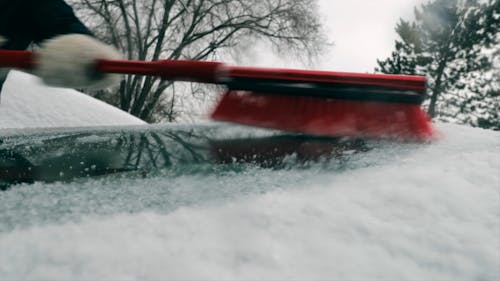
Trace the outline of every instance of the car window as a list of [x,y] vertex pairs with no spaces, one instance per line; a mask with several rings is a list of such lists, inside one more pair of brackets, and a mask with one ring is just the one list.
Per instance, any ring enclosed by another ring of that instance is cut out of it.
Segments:
[[15,183],[66,181],[76,178],[91,177],[122,173],[138,177],[145,177],[158,170],[174,167],[181,171],[183,166],[188,171],[193,171],[192,167],[198,165],[256,165],[266,168],[280,168],[289,163],[291,158],[296,165],[334,158],[338,159],[347,153],[367,150],[366,142],[359,140],[351,140],[331,138],[323,138],[261,130],[246,129],[235,129],[229,126],[210,126],[184,127],[158,126],[145,129],[133,128],[105,129],[89,129],[53,130],[46,132],[15,134],[1,137],[0,152],[0,184],[4,189]]

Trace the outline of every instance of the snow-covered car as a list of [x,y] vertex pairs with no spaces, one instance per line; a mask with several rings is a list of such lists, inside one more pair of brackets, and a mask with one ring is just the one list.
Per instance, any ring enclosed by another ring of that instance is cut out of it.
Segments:
[[313,138],[225,125],[96,128],[4,131],[2,135],[0,166],[5,177],[14,175],[6,171],[15,168],[19,177],[8,183],[8,190],[0,192],[0,272],[3,277],[90,279],[126,278],[137,279],[154,279],[166,276],[173,279],[216,279],[222,275],[230,279],[262,279],[271,278],[300,279],[330,278],[366,279],[375,275],[391,279],[468,279],[495,280],[500,274],[500,240],[498,236],[500,201],[500,136],[497,132],[440,124],[441,138],[431,143],[402,143],[387,141],[359,141]]
[[500,132],[437,123],[439,138],[426,143],[315,138],[223,124],[150,126],[76,92],[33,85],[33,79],[17,72],[17,82],[30,85],[26,87],[7,83],[0,107],[0,171],[4,191],[0,191],[0,280],[11,280],[293,280],[500,280]]

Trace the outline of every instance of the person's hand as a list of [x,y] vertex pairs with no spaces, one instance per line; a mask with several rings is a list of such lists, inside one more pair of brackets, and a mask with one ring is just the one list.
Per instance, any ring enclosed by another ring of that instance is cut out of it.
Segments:
[[123,56],[114,48],[86,35],[76,34],[68,34],[59,36],[45,41],[36,53],[37,65],[33,73],[38,76],[47,84],[53,86],[83,89],[99,89],[106,88],[118,84],[121,79],[121,75],[99,73],[95,69],[96,60],[101,59],[119,59]]

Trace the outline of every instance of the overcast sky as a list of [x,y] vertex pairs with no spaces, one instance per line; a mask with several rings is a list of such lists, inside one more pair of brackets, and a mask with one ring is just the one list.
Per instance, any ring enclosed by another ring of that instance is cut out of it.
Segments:
[[394,46],[394,41],[396,38],[396,34],[394,30],[396,24],[400,18],[409,19],[413,17],[413,8],[421,3],[428,2],[425,0],[319,0],[322,15],[328,35],[334,43],[333,47],[318,67],[333,70],[363,72],[372,72],[376,64],[376,59],[389,56]]

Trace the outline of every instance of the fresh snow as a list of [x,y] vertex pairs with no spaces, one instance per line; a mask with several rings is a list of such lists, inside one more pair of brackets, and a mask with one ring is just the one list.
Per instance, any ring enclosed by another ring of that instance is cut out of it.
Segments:
[[50,87],[45,86],[39,79],[31,75],[21,72],[15,71],[11,71],[0,96],[0,129],[13,128],[73,127],[96,126],[136,125],[145,124],[143,121],[103,102],[81,93],[74,90]]
[[[66,183],[41,183],[19,185],[0,193],[0,280],[500,280],[500,133],[450,124],[436,124],[441,136],[430,144],[386,143],[373,150],[352,155],[340,170],[336,165],[320,163],[306,167],[290,167],[282,169],[267,169],[250,166],[242,169],[216,172],[168,173],[145,178],[109,177],[83,180]],[[15,96],[21,100],[14,102],[13,83],[33,83],[32,77],[15,72],[16,81],[9,82],[0,107],[2,127],[21,126],[72,126],[114,124],[137,124],[134,119],[73,91],[50,89],[37,85],[23,86]],[[50,100],[61,102],[57,110],[50,108]],[[45,111],[47,115],[36,115],[37,110]],[[22,105],[25,110],[22,116],[18,110]]]

